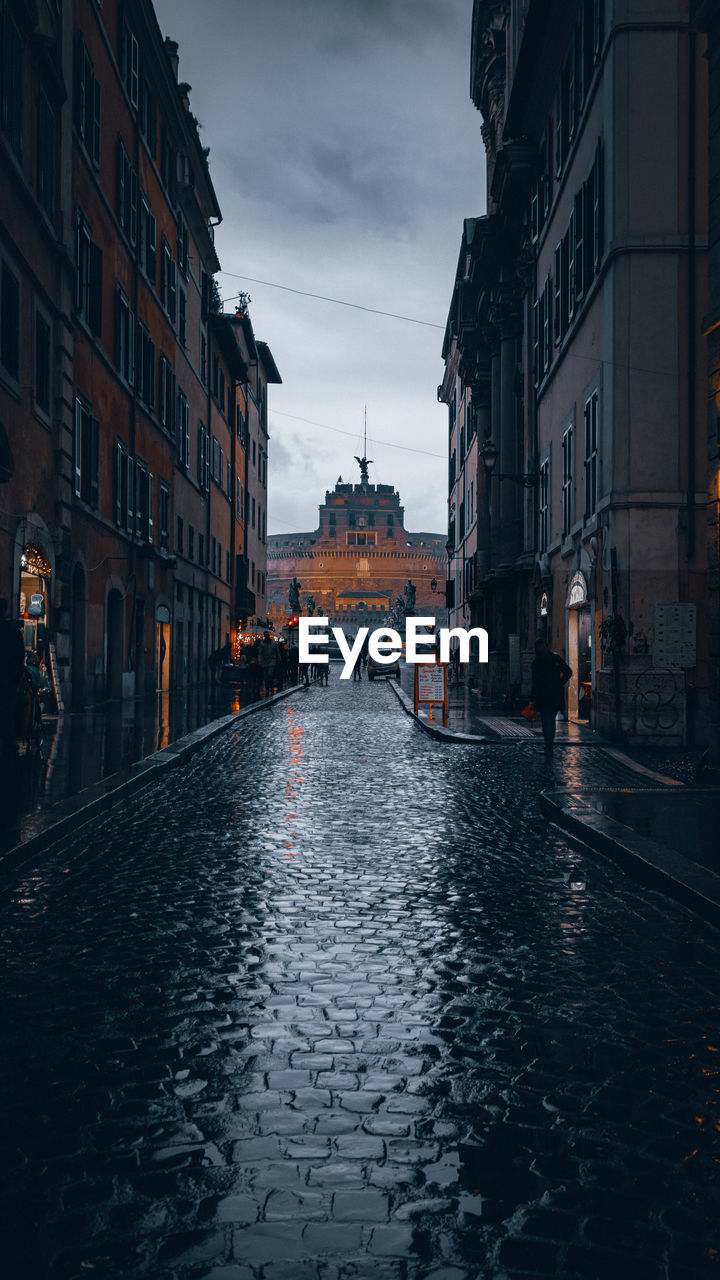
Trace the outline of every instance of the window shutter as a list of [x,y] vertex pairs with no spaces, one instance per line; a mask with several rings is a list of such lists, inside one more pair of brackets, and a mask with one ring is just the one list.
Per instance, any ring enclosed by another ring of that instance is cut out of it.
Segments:
[[[100,159],[101,117],[101,90],[99,82],[95,76],[91,74],[90,81],[92,86],[93,100],[92,133],[91,153],[94,164],[99,167]],[[90,139],[87,138],[86,142],[89,147]]]
[[174,323],[176,319],[177,309],[177,274],[175,261],[169,256],[168,263],[169,272],[168,293],[168,311],[170,318]]
[[210,488],[210,440],[209,433],[206,431],[204,439],[204,472],[205,488],[208,492]]
[[596,150],[594,152],[593,179],[593,262],[594,270],[598,271],[602,260],[603,240],[603,194],[602,171],[602,141],[598,138]]
[[127,229],[131,244],[135,246],[137,242],[138,212],[138,183],[137,174],[135,170],[131,168],[129,172],[130,189],[129,208],[129,223]]
[[99,503],[99,482],[98,478],[99,466],[99,421],[93,417],[90,421],[90,450],[89,501],[92,508],[97,510]]
[[123,508],[122,499],[124,465],[124,456],[122,446],[116,441],[114,451],[113,483],[114,487],[113,497],[114,511],[114,518],[116,525],[120,526],[122,523],[122,512]]
[[79,498],[81,494],[82,468],[82,405],[80,400],[76,397],[75,406],[74,451],[73,469],[74,479],[74,495]]
[[140,462],[136,460],[135,465],[135,494],[136,498],[135,523],[135,533],[139,539],[142,535],[143,512],[145,504],[145,474],[142,466]]
[[132,534],[134,517],[134,473],[133,460],[129,455],[125,455],[126,487],[125,529]]
[[150,281],[154,284],[156,276],[156,259],[157,237],[157,229],[156,218],[150,213],[148,220],[148,239],[147,262],[147,274]]
[[118,219],[121,225],[125,227],[125,178],[126,174],[125,165],[125,155],[122,140],[118,137],[116,145],[116,211]]
[[153,477],[151,473],[147,473],[147,513],[148,517],[147,524],[147,541],[152,544],[154,533],[153,506]]
[[102,250],[92,242],[89,245],[89,308],[88,319],[92,330],[97,337],[101,336],[102,328]]

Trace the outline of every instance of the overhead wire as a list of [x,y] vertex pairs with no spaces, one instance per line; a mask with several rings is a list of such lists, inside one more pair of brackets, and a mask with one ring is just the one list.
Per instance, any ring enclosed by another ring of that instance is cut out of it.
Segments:
[[[391,313],[383,310],[328,296],[322,295],[245,275],[221,271],[217,274],[258,284],[287,292],[303,297],[324,301],[373,314],[395,319],[435,329],[444,330],[444,325],[397,313]],[[222,299],[222,305],[239,298],[241,293]]]
[[[282,411],[273,408],[270,412],[271,416],[279,416],[284,417],[352,438],[357,439],[358,433],[337,428]],[[403,451],[416,453],[442,460],[447,462],[447,454],[440,455],[433,452],[420,449],[410,446],[405,446],[374,437],[375,443]]]

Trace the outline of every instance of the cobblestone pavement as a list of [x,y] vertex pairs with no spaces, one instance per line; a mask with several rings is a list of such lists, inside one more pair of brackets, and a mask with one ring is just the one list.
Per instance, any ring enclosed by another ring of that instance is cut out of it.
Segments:
[[[421,733],[383,683],[343,684],[335,680],[243,721],[76,846],[5,881],[0,905],[3,1239],[4,1274],[14,1280],[195,1280],[463,1280],[524,1275],[681,1280],[718,1274],[720,1142],[720,936],[670,901],[634,886],[617,868],[574,849],[539,816],[537,794],[549,778],[535,745],[444,747]],[[637,781],[595,747],[559,750],[556,783],[618,786]]]

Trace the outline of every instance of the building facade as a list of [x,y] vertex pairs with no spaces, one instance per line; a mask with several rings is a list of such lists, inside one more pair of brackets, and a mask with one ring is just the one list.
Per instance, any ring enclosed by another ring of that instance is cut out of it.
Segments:
[[268,541],[268,612],[277,631],[294,612],[290,602],[290,583],[297,581],[300,591],[300,613],[308,611],[308,600],[315,614],[329,618],[331,625],[342,625],[349,635],[355,633],[359,625],[390,625],[389,616],[398,598],[406,603],[405,589],[410,581],[415,590],[413,612],[437,617],[445,607],[446,539],[438,533],[410,533],[404,526],[405,515],[398,492],[390,485],[371,484],[369,480],[367,460],[361,459],[361,483],[344,483],[341,477],[320,506],[318,528],[312,532],[289,535],[271,535]]
[[60,707],[166,689],[207,677],[207,657],[248,613],[249,533],[239,496],[247,488],[248,401],[262,381],[237,340],[240,327],[253,334],[248,315],[222,316],[213,276],[219,267],[213,236],[221,215],[185,83],[178,83],[178,45],[162,38],[150,0],[50,6],[2,1],[3,94],[0,163],[4,192],[0,237],[0,536],[0,591],[23,624],[26,643],[48,660]]
[[652,18],[633,0],[548,5],[475,0],[471,55],[471,95],[482,115],[488,184],[488,213],[466,221],[445,341],[446,377],[440,393],[449,405],[451,437],[461,408],[475,419],[469,436],[478,461],[472,461],[466,430],[463,487],[475,471],[480,506],[470,611],[490,632],[491,661],[483,683],[489,694],[527,690],[533,640],[541,634],[573,667],[568,712],[606,732],[678,742],[702,741],[707,733],[708,670],[705,637],[705,462],[703,454],[706,373],[697,342],[706,305],[706,155],[701,144],[706,81],[703,40],[693,31],[686,5],[668,2],[655,6]]

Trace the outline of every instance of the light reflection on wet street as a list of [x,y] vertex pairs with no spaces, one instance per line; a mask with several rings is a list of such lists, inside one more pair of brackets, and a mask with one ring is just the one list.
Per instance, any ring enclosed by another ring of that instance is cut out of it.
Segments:
[[[336,678],[244,721],[68,851],[18,875],[3,898],[2,1056],[4,1201],[14,1226],[3,1244],[12,1277],[246,1280],[456,1280],[529,1274],[565,1277],[691,1277],[717,1274],[720,1154],[720,936],[670,901],[641,889],[611,865],[575,850],[539,816],[538,794],[549,778],[536,745],[447,747],[421,734],[383,684],[341,684]],[[596,749],[558,750],[556,786],[627,784],[623,767]]]

